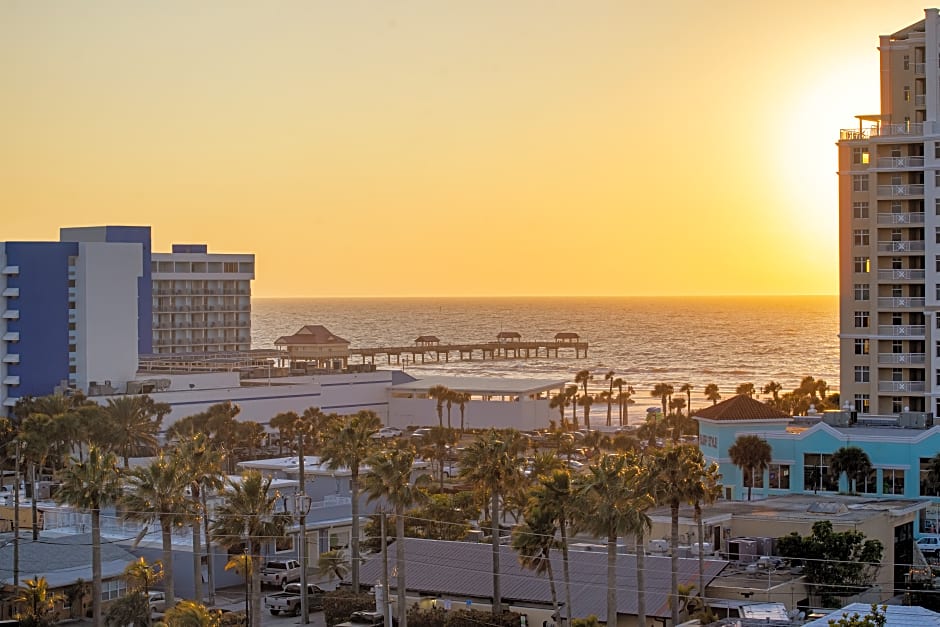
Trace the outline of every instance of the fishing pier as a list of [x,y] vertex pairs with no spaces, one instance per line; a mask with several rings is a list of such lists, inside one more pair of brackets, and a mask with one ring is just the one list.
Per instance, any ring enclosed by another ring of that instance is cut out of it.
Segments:
[[424,335],[416,338],[413,345],[358,348],[349,348],[349,357],[357,356],[363,364],[368,363],[375,364],[376,357],[384,356],[388,364],[401,363],[403,355],[410,356],[412,363],[424,363],[428,361],[447,362],[451,359],[471,361],[475,359],[482,360],[543,358],[558,358],[566,354],[577,358],[587,358],[589,345],[587,341],[582,341],[577,333],[564,332],[558,333],[550,340],[523,340],[521,334],[514,332],[500,332],[495,342],[443,343],[436,336]]

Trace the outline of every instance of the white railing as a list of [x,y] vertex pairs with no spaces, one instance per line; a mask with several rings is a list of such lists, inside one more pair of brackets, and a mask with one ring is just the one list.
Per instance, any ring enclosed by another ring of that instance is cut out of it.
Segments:
[[926,95],[924,94],[916,94],[915,97],[915,106],[925,106],[926,100]]
[[900,241],[878,241],[878,252],[900,252],[925,251],[925,244],[924,240],[905,240]]
[[879,280],[923,280],[925,277],[925,270],[899,269],[895,269],[893,270],[878,270],[878,276]]
[[884,137],[891,136],[919,135],[923,134],[923,123],[908,123],[888,124],[884,124],[879,127],[871,127],[870,132],[872,137],[877,136]]
[[915,63],[914,66],[914,71],[915,75],[925,75],[925,63]]
[[924,184],[899,184],[897,185],[877,185],[877,192],[879,196],[898,197],[918,196],[924,193]]
[[920,167],[924,167],[925,161],[924,156],[900,156],[896,157],[880,157],[877,161],[877,167],[887,169],[902,169]]
[[879,308],[892,309],[917,308],[921,308],[925,306],[925,297],[878,297],[878,304]]
[[881,381],[878,385],[879,392],[925,392],[925,381]]
[[925,325],[878,325],[878,334],[899,337],[923,337],[925,334]]
[[877,223],[880,225],[905,224],[924,224],[924,212],[892,213],[883,212],[877,214]]
[[925,364],[925,353],[878,353],[878,364]]

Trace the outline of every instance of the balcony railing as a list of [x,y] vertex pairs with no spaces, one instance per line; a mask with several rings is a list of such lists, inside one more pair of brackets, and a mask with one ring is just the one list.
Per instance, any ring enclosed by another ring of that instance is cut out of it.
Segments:
[[879,280],[887,281],[914,280],[923,280],[925,277],[925,270],[899,269],[893,269],[891,270],[878,270],[878,276]]
[[880,157],[877,161],[877,167],[883,169],[898,169],[919,168],[924,166],[926,159],[922,156],[901,156],[897,157]]
[[919,308],[923,308],[925,305],[925,297],[880,297],[878,300],[878,307],[882,309],[896,309]]
[[924,127],[923,123],[909,123],[884,124],[879,127],[871,127],[870,132],[872,137],[878,136],[881,137],[896,136],[915,135],[919,135],[923,134]]
[[878,364],[915,364],[920,365],[925,363],[925,353],[878,353]]
[[904,337],[923,337],[925,334],[925,325],[878,325],[878,334],[883,336]]
[[2,359],[3,363],[12,364],[20,364],[20,358],[19,354],[8,354]]
[[878,241],[878,251],[895,253],[906,252],[921,252],[925,250],[925,244],[924,240],[903,240],[899,241]]
[[8,287],[3,290],[2,295],[4,297],[11,298],[15,298],[19,296],[19,287]]
[[878,385],[879,392],[925,392],[926,385],[924,381],[881,381]]
[[3,335],[2,340],[6,342],[18,342],[20,338],[19,332],[12,331],[8,331]]
[[877,214],[877,224],[882,225],[911,224],[924,224],[924,212],[919,212],[897,213],[881,212]]
[[18,320],[20,316],[19,310],[14,309],[10,309],[3,312],[2,318],[9,320]]
[[921,107],[925,106],[926,102],[926,95],[924,94],[916,94],[915,97],[915,106]]
[[900,197],[919,196],[924,194],[924,184],[901,184],[895,185],[891,185],[877,185],[877,192],[879,196],[894,197]]
[[915,75],[919,75],[921,76],[925,75],[925,63],[915,63],[914,66],[914,71]]

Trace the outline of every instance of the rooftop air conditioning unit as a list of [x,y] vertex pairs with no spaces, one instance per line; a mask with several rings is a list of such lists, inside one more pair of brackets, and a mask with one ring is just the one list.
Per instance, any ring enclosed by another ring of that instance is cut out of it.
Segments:
[[757,541],[751,538],[736,538],[729,541],[728,558],[731,561],[737,561],[743,563],[751,563],[756,561],[758,556],[758,545]]

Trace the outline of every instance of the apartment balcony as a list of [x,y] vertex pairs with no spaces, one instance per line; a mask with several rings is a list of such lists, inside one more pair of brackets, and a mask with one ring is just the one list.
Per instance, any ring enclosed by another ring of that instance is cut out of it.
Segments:
[[925,63],[914,63],[914,72],[915,76],[925,76]]
[[5,377],[2,381],[3,385],[16,386],[20,384],[20,377],[15,375],[10,375]]
[[18,276],[20,271],[18,266],[14,266],[5,266],[0,273],[7,276]]
[[926,104],[926,94],[915,94],[915,107],[924,107]]
[[4,356],[2,362],[8,364],[20,364],[20,354],[11,353]]
[[20,316],[19,310],[13,309],[8,309],[3,313],[2,318],[8,320],[19,320]]
[[893,269],[889,270],[878,270],[878,279],[883,281],[925,280],[925,270],[919,269]]
[[924,167],[925,159],[923,156],[901,156],[899,157],[881,157],[876,161],[878,169],[901,169],[920,168]]
[[8,407],[15,407],[17,403],[20,399],[19,397],[8,397],[3,401],[3,406]]
[[924,193],[924,184],[892,184],[890,185],[877,185],[877,196],[882,197],[898,198],[907,197],[922,196]]
[[5,342],[17,342],[20,340],[20,336],[19,332],[8,331],[3,335],[2,340]]
[[878,241],[877,246],[878,252],[893,253],[916,252],[921,252],[925,251],[925,240],[903,240],[901,241]]
[[926,389],[926,383],[923,381],[880,381],[878,384],[878,388],[879,392],[896,392],[900,393],[909,392],[924,392]]
[[903,337],[924,337],[925,333],[925,325],[878,325],[878,334],[882,336]]
[[883,212],[877,214],[877,225],[901,225],[908,224],[917,225],[924,224],[924,212],[894,213]]
[[870,128],[869,131],[871,137],[885,137],[908,136],[914,136],[923,135],[924,127],[924,123],[909,123],[883,124],[879,126]]
[[8,287],[2,291],[2,296],[8,298],[15,298],[19,297],[19,288],[15,287]]
[[925,307],[925,297],[881,297],[877,300],[879,309],[909,309],[913,308],[918,309]]
[[925,353],[878,353],[878,363],[884,365],[903,365],[908,364],[921,365],[925,363]]

